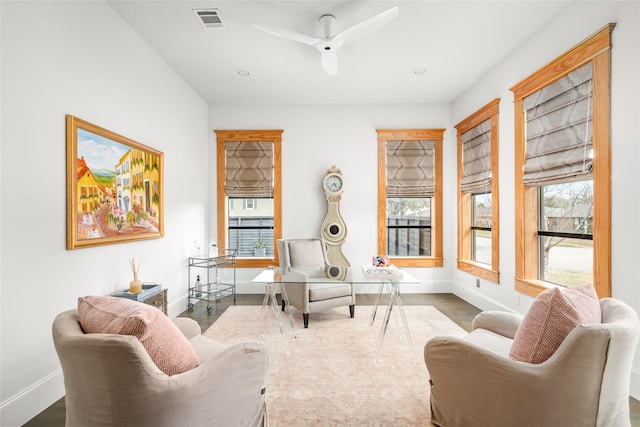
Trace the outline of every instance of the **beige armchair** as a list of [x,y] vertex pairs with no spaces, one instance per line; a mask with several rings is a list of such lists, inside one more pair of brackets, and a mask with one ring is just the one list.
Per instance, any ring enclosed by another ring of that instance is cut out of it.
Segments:
[[600,299],[603,323],[575,327],[549,359],[537,365],[509,359],[511,344],[522,318],[516,315],[498,311],[480,313],[473,322],[473,331],[464,338],[439,337],[429,340],[424,349],[425,360],[430,377],[432,422],[440,426],[544,427],[549,426],[629,426],[629,392],[631,368],[639,332],[638,315],[627,305],[612,298]]
[[[283,276],[284,286],[291,305],[302,312],[304,327],[308,329],[309,319],[309,314],[323,311],[342,306],[349,306],[350,318],[354,318],[355,300],[355,288],[349,281],[349,271],[347,267],[330,266],[327,258],[326,244],[322,238],[310,238],[302,239],[277,240],[278,253]],[[282,307],[285,311],[285,303],[283,299]]]
[[262,343],[254,341],[225,346],[201,335],[200,326],[192,319],[180,318],[172,319],[192,345],[200,363],[197,367],[180,374],[168,376],[156,366],[137,337],[129,335],[105,334],[85,334],[79,322],[77,310],[73,309],[59,314],[54,321],[52,330],[54,343],[62,366],[65,388],[66,426],[137,426],[169,427],[180,426],[266,426],[265,386],[267,363],[266,349]]

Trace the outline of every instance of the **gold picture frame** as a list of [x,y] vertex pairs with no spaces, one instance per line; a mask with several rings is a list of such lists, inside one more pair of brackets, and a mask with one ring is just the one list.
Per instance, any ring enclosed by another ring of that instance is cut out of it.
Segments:
[[67,234],[67,250],[164,237],[163,183],[164,167],[164,153],[71,115],[66,115]]

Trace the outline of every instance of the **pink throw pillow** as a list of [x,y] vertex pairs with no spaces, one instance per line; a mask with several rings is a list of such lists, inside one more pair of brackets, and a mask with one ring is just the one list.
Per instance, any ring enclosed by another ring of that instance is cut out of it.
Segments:
[[599,300],[593,285],[589,284],[560,289],[555,287],[544,291],[535,299],[529,311],[524,317],[522,322],[516,333],[510,352],[510,358],[516,360],[530,363],[539,364],[551,357],[569,333],[578,325],[601,323],[601,312]]
[[139,302],[118,297],[104,296],[87,296],[78,298],[78,313],[81,326],[85,333],[119,334],[136,336],[142,344],[158,368],[170,376],[182,373],[198,366],[199,362],[196,353],[187,339],[173,322],[158,308]]

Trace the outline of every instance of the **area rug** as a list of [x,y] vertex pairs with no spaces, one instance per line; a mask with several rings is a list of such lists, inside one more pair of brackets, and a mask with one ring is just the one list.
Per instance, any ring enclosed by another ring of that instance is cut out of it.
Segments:
[[430,426],[428,374],[424,363],[423,348],[428,339],[437,335],[464,336],[466,332],[432,306],[404,306],[413,345],[406,339],[398,310],[392,311],[387,331],[376,359],[376,347],[384,314],[384,307],[378,309],[374,326],[369,329],[369,321],[373,306],[356,306],[355,318],[350,319],[347,307],[311,314],[308,329],[303,329],[301,313],[293,309],[294,330],[287,319],[280,312],[284,333],[280,329],[272,310],[264,318],[264,334],[260,334],[260,306],[230,306],[203,335],[227,344],[249,339],[263,341],[268,349],[269,361],[266,385],[269,426]]

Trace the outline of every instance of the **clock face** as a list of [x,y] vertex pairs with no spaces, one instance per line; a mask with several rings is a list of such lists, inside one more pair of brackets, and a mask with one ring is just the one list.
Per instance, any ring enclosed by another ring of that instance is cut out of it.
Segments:
[[330,192],[334,193],[339,192],[342,188],[343,183],[341,177],[337,175],[333,174],[329,175],[325,178],[325,189]]

